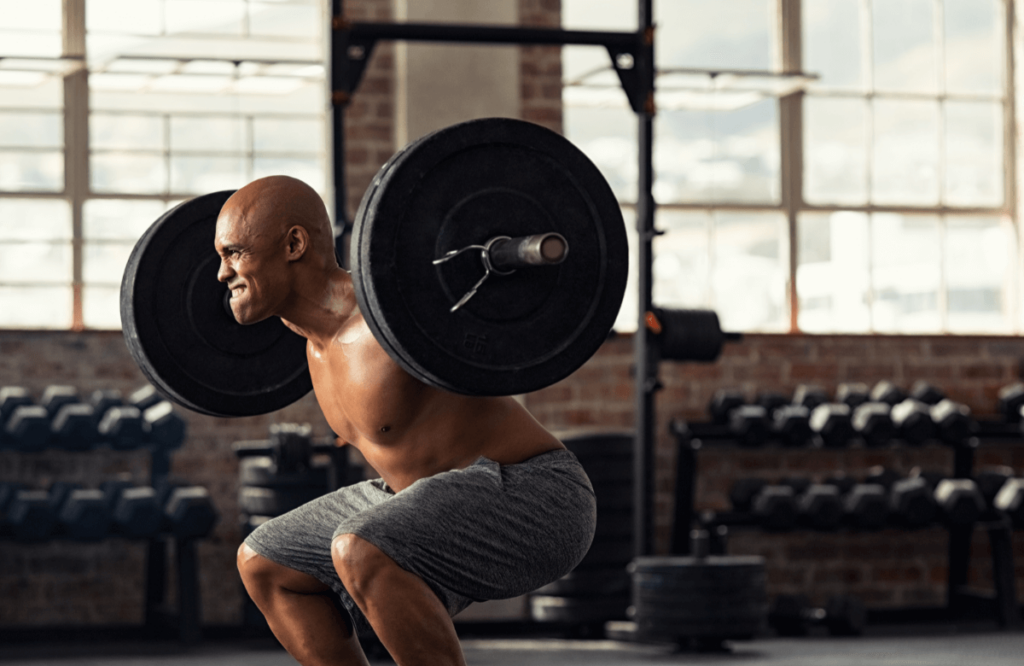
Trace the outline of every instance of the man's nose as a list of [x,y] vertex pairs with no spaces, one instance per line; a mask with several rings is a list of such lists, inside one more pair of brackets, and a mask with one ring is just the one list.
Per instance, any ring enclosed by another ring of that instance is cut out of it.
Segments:
[[217,279],[222,282],[226,282],[230,279],[234,272],[228,265],[226,261],[222,259],[219,267],[217,275]]

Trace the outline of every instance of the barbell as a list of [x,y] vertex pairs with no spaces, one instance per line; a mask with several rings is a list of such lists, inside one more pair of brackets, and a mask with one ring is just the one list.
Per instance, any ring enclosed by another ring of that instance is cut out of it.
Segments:
[[[564,137],[532,123],[493,117],[461,123],[424,136],[396,153],[377,173],[362,200],[353,224],[350,264],[359,309],[380,345],[405,371],[432,386],[467,395],[512,395],[538,390],[568,376],[594,354],[611,331],[623,297],[628,267],[627,238],[619,205],[601,173],[583,153]],[[165,396],[190,409],[215,416],[242,416],[272,412],[298,400],[312,388],[303,340],[274,317],[246,327],[237,323],[228,305],[229,291],[216,279],[220,259],[213,247],[217,215],[233,191],[222,191],[188,200],[158,218],[140,238],[127,262],[119,298],[126,345],[145,375]]]

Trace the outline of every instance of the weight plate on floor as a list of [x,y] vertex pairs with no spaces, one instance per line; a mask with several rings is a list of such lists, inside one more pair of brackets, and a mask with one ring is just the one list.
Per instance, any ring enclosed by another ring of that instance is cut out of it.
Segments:
[[582,598],[541,595],[531,595],[530,600],[531,615],[534,621],[543,622],[590,623],[625,618],[629,602],[625,595],[615,596],[602,599]]
[[306,341],[286,328],[276,316],[249,326],[238,325],[227,304],[228,288],[216,279],[220,261],[214,247],[216,220],[222,206],[233,192],[223,191],[194,198],[165,213],[143,234],[130,255],[121,285],[120,304],[123,332],[129,350],[145,376],[165,396],[188,409],[215,416],[245,416],[271,412],[291,404],[309,392],[312,387],[305,354]]
[[[383,166],[365,195],[354,220],[351,265],[360,310],[381,345],[399,365],[428,384],[459,393],[478,395],[506,395],[530,392],[559,381],[581,366],[604,343],[617,315],[625,288],[628,257],[625,232],[619,205],[601,173],[582,152],[562,136],[531,123],[502,117],[465,122],[427,135],[405,148]],[[449,312],[485,273],[479,250],[468,252],[437,266],[432,261],[452,251],[502,236],[515,237],[555,231],[566,238],[569,251],[561,264],[522,268],[509,275],[492,275],[462,308]]]

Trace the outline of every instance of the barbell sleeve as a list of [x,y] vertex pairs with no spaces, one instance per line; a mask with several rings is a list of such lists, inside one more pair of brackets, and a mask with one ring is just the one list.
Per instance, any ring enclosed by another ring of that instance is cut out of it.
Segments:
[[567,241],[561,234],[552,232],[507,239],[500,238],[489,244],[488,256],[491,264],[497,272],[506,272],[524,267],[560,264],[566,258],[569,249]]

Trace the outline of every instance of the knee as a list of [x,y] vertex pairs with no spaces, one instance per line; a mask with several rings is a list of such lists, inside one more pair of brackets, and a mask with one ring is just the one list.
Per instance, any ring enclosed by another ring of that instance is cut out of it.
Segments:
[[372,544],[353,534],[341,534],[333,540],[331,549],[332,559],[338,575],[348,592],[359,605],[375,577],[382,573],[392,561]]
[[244,543],[237,550],[236,565],[244,584],[251,596],[259,595],[261,591],[265,591],[272,583],[272,563],[257,553]]

